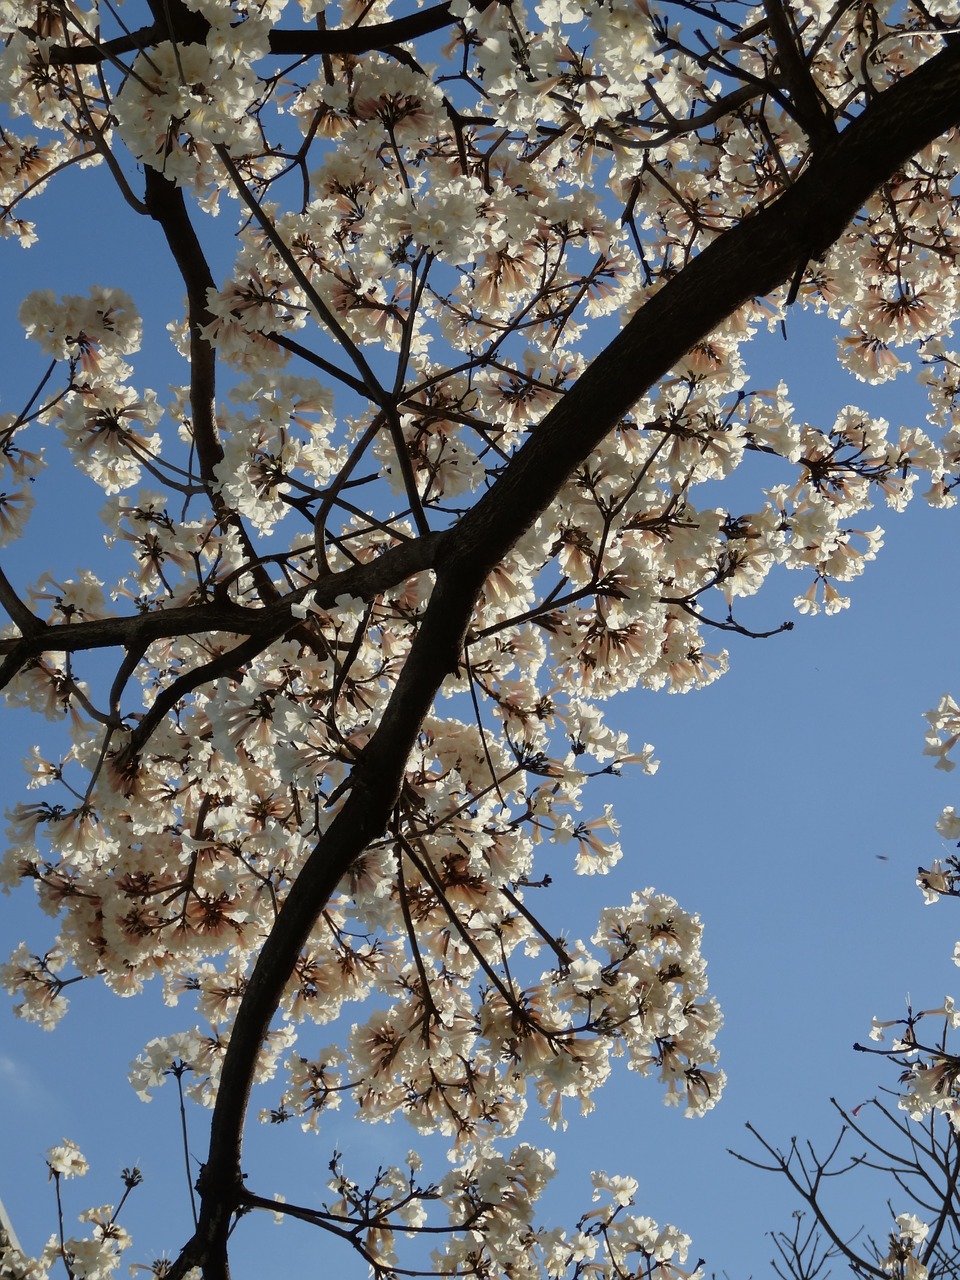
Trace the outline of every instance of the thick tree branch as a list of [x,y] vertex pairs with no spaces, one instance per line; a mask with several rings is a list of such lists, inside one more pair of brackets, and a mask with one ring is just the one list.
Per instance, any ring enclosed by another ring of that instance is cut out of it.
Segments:
[[0,688],[4,687],[27,661],[45,652],[73,652],[117,646],[134,648],[143,647],[157,639],[214,632],[254,634],[267,625],[276,611],[252,609],[226,601],[176,607],[116,618],[110,617],[75,623],[49,624],[18,639],[0,640],[0,652],[8,655],[0,667]]
[[775,43],[782,76],[793,103],[795,116],[814,145],[822,144],[836,135],[836,127],[831,113],[819,92],[794,31],[787,11],[780,0],[764,0],[764,9],[767,15],[770,31]]
[[242,635],[272,637],[283,633],[285,620],[291,628],[298,623],[290,608],[311,596],[319,608],[331,609],[340,595],[370,600],[416,573],[433,568],[444,534],[434,533],[397,544],[369,563],[354,565],[294,591],[264,608],[250,608],[225,600],[150,611],[130,616],[98,619],[86,622],[45,625],[20,638],[0,640],[0,654],[7,654],[0,668],[0,688],[5,687],[25,663],[45,652],[75,652],[116,646],[141,650],[154,641],[170,637],[221,632]]
[[[443,29],[455,23],[449,3],[441,3],[405,17],[384,23],[331,30],[307,30],[303,31],[275,30],[270,33],[270,53],[285,55],[312,56],[323,54],[360,54],[386,46],[400,44]],[[482,13],[493,0],[478,0],[473,7]]]
[[208,291],[215,289],[215,284],[197,235],[188,215],[182,190],[149,164],[145,168],[145,204],[150,215],[159,223],[187,290],[190,339],[190,395],[193,433],[201,477],[208,486],[216,483],[215,467],[224,458],[215,427],[215,351],[201,333],[214,319],[207,306]]
[[[190,406],[192,431],[201,477],[220,525],[233,527],[252,564],[251,573],[261,599],[269,605],[278,595],[266,570],[257,563],[252,542],[240,516],[227,508],[220,493],[216,467],[224,460],[216,425],[216,350],[204,331],[215,319],[208,306],[208,294],[216,288],[207,260],[188,213],[183,193],[171,180],[148,165],[145,170],[145,207],[160,225],[187,289],[190,354]],[[188,13],[188,20],[197,17]]]
[[[305,57],[342,54],[356,55],[409,41],[444,29],[456,22],[449,3],[445,2],[388,22],[328,30],[305,29],[300,30],[276,29],[269,34],[270,52],[275,55]],[[170,37],[164,24],[155,23],[101,44],[51,48],[49,56],[51,65],[90,65],[148,48]],[[196,32],[178,34],[182,44],[198,38]],[[479,0],[473,7],[482,13],[493,0]],[[198,37],[202,43],[205,32]]]
[[20,598],[9,581],[2,569],[0,569],[0,604],[5,608],[11,619],[19,628],[24,635],[35,635],[44,629],[44,625]]

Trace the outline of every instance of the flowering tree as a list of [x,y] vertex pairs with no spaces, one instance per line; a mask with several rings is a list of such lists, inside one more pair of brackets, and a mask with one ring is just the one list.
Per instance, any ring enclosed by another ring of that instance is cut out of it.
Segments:
[[[133,1075],[145,1095],[172,1072],[212,1112],[193,1237],[154,1274],[227,1277],[229,1234],[242,1212],[278,1205],[245,1174],[241,1146],[252,1085],[274,1082],[267,1118],[317,1128],[336,1104],[449,1137],[455,1164],[441,1179],[421,1175],[417,1156],[363,1188],[335,1161],[331,1204],[279,1207],[351,1243],[378,1276],[397,1274],[396,1233],[422,1240],[407,1273],[626,1276],[682,1263],[686,1238],[632,1212],[633,1179],[594,1175],[599,1205],[571,1232],[536,1230],[534,1204],[553,1167],[550,1153],[509,1142],[533,1093],[554,1124],[567,1097],[587,1107],[618,1053],[694,1115],[713,1105],[722,1089],[697,919],[651,888],[604,910],[589,943],[569,939],[548,920],[544,850],[567,844],[577,874],[605,873],[620,856],[614,815],[579,816],[589,777],[656,762],[604,719],[602,702],[632,685],[686,692],[719,676],[727,655],[706,649],[716,631],[747,631],[733,611],[779,563],[801,572],[800,612],[842,609],[841,588],[876,554],[881,533],[855,523],[878,494],[899,509],[920,477],[932,503],[951,506],[960,460],[958,357],[943,342],[959,306],[955,279],[960,48],[937,4],[735,4],[452,0],[400,14],[387,2],[160,0],[98,10],[70,0],[9,0],[2,7],[1,229],[28,248],[36,238],[25,205],[74,167],[117,185],[134,219],[162,238],[186,290],[185,312],[170,325],[182,370],[168,402],[134,380],[142,324],[133,299],[106,283],[81,296],[29,295],[20,320],[50,361],[42,382],[4,419],[0,533],[12,556],[0,592],[10,623],[0,642],[0,680],[10,701],[66,723],[63,753],[35,752],[32,785],[52,796],[14,808],[4,880],[29,879],[61,932],[43,956],[19,947],[2,972],[24,1015],[51,1027],[65,1010],[68,984],[97,977],[124,996],[159,978],[170,1001],[192,997],[199,1025],[147,1045]],[[840,323],[839,360],[868,382],[896,377],[911,345],[922,364],[938,440],[843,407],[832,425],[795,422],[786,387],[751,391],[742,350],[761,325],[777,326],[795,302]],[[53,429],[72,451],[80,510],[95,482],[106,496],[109,553],[72,579],[55,568],[35,581],[17,546],[43,478],[38,436]],[[59,1258],[72,1276],[110,1275],[127,1240],[110,1206],[89,1212],[83,1239],[58,1235],[40,1260],[5,1255],[13,1274],[40,1275]],[[695,486],[730,476],[749,453],[780,469],[752,512],[695,506]],[[365,999],[369,1009],[329,1047],[318,1048],[313,1030]],[[219,285],[210,266],[218,233],[237,242],[234,269]],[[49,1155],[56,1185],[85,1166],[68,1143]],[[108,677],[95,650],[118,655]]]

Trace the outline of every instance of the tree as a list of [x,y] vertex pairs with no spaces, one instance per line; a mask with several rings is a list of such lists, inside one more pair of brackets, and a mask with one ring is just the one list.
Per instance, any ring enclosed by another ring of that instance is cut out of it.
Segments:
[[[350,1240],[378,1275],[394,1274],[396,1230],[443,1242],[412,1265],[446,1273],[632,1271],[676,1266],[681,1236],[630,1213],[631,1179],[597,1179],[604,1205],[571,1233],[534,1234],[531,1215],[550,1160],[527,1146],[505,1158],[493,1140],[516,1132],[529,1086],[555,1121],[567,1096],[588,1103],[619,1052],[694,1114],[713,1106],[722,1087],[696,919],[652,889],[604,912],[592,943],[573,942],[541,917],[537,845],[570,842],[578,873],[602,873],[620,856],[612,814],[581,820],[581,792],[592,775],[656,763],[605,722],[599,702],[636,683],[685,692],[721,675],[727,655],[707,653],[707,632],[752,633],[733,612],[778,563],[805,574],[800,612],[842,609],[840,590],[876,554],[880,534],[850,524],[877,493],[899,508],[922,475],[931,502],[952,505],[960,447],[953,421],[958,361],[942,340],[953,318],[960,51],[946,17],[930,7],[677,5],[445,3],[396,16],[384,1],[336,9],[156,0],[139,16],[36,0],[4,6],[3,230],[30,246],[24,203],[72,169],[105,168],[135,217],[156,225],[187,292],[174,340],[188,367],[168,406],[131,380],[143,329],[133,299],[105,284],[83,296],[30,295],[20,317],[51,363],[22,410],[4,418],[3,542],[23,534],[43,460],[28,444],[41,426],[62,432],[77,468],[105,491],[113,555],[75,578],[0,573],[0,600],[9,614],[0,678],[10,701],[65,720],[71,743],[60,759],[37,754],[34,781],[57,798],[16,807],[5,879],[28,879],[63,928],[46,955],[19,948],[3,972],[25,1015],[51,1026],[66,1008],[65,986],[97,976],[122,995],[159,976],[172,996],[192,991],[207,1027],[150,1043],[135,1078],[145,1092],[171,1072],[212,1109],[195,1230],[165,1274],[227,1277],[229,1233],[240,1213],[276,1204],[244,1182],[241,1142],[253,1082],[281,1077],[272,1117],[312,1122],[345,1093],[369,1116],[404,1113],[419,1131],[447,1133],[461,1155],[448,1178],[418,1181],[416,1161],[361,1190],[335,1166],[336,1204],[283,1209]],[[895,377],[904,345],[918,347],[940,441],[845,408],[828,429],[794,422],[786,390],[748,391],[741,347],[798,303],[843,326],[840,358],[867,381]],[[755,512],[696,509],[693,486],[729,476],[748,453],[770,457],[782,478]],[[93,1220],[93,1241],[54,1241],[73,1275],[109,1272],[123,1242],[113,1211]],[[346,1002],[370,997],[373,1013],[332,1050],[294,1049],[298,1022],[333,1020]],[[217,287],[211,245],[224,223],[239,246],[230,278]],[[83,1164],[66,1146],[50,1156],[56,1183]],[[606,332],[623,326],[591,359],[586,331]],[[118,655],[106,677],[97,650]]]

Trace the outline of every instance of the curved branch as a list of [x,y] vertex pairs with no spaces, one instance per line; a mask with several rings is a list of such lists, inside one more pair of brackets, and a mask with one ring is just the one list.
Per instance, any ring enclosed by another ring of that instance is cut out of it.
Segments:
[[[457,21],[451,11],[451,3],[444,2],[406,16],[383,23],[328,30],[295,30],[275,29],[269,33],[269,50],[274,55],[307,57],[335,54],[359,54],[406,42],[444,29]],[[168,38],[166,26],[155,23],[103,43],[81,47],[52,47],[49,56],[51,65],[97,64],[124,54],[140,51]],[[488,7],[492,0],[477,0],[473,7],[481,13]],[[190,42],[181,36],[181,44]]]
[[44,625],[20,598],[4,572],[0,568],[0,604],[5,608],[11,619],[25,636],[35,635],[44,629]]
[[7,656],[0,666],[0,688],[5,687],[27,661],[45,652],[76,652],[109,647],[146,648],[152,641],[179,636],[221,632],[262,637],[262,648],[296,621],[292,608],[311,595],[319,608],[332,609],[338,596],[345,594],[368,601],[416,573],[434,568],[447,533],[435,532],[420,538],[402,541],[367,564],[354,564],[315,583],[309,583],[262,608],[251,608],[228,601],[216,601],[149,611],[138,614],[74,623],[49,624],[20,638],[0,639],[0,653]]
[[[216,631],[254,634],[269,626],[269,621],[280,609],[260,610],[226,602],[213,602],[204,604],[183,606],[118,617],[110,617],[75,623],[49,624],[20,638],[0,640],[0,652],[7,655],[0,667],[0,688],[4,687],[27,661],[45,652],[73,652],[117,646],[133,649],[144,648],[154,640]],[[284,603],[289,615],[289,602]]]
[[247,663],[252,662],[270,641],[279,637],[290,624],[286,623],[274,636],[254,635],[214,657],[210,661],[183,674],[162,690],[132,733],[122,753],[128,759],[138,755],[155,730],[173,708],[187,695],[203,685],[237,670]]
[[[442,30],[457,21],[451,11],[451,3],[444,2],[410,15],[384,23],[338,29],[293,31],[280,29],[270,32],[270,53],[283,55],[314,56],[324,54],[360,54],[391,45],[401,44],[425,35]],[[492,0],[478,0],[473,6],[480,13],[488,7]]]
[[182,190],[147,163],[145,169],[145,205],[150,216],[159,223],[187,290],[190,339],[190,397],[193,431],[201,477],[208,486],[216,483],[215,468],[224,456],[215,427],[215,353],[211,344],[203,338],[201,330],[215,319],[207,307],[208,290],[215,290],[215,282],[188,214]]

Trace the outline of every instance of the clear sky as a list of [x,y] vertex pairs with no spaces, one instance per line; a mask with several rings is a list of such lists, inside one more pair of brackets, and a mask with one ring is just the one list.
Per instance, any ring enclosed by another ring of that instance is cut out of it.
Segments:
[[[946,852],[933,827],[942,806],[958,800],[952,780],[922,756],[924,713],[951,687],[960,692],[956,655],[960,601],[960,513],[929,511],[918,498],[906,514],[870,513],[887,531],[887,544],[850,591],[851,610],[831,619],[797,619],[795,631],[762,642],[730,637],[731,672],[705,691],[678,697],[644,692],[623,696],[609,720],[655,745],[662,767],[654,778],[627,776],[587,792],[587,810],[615,803],[626,857],[610,877],[572,881],[563,848],[554,853],[559,884],[547,914],[571,937],[589,937],[600,905],[629,899],[630,890],[654,885],[703,917],[711,985],[727,1015],[720,1047],[730,1084],[720,1106],[700,1121],[663,1108],[656,1083],[618,1072],[592,1116],[558,1135],[532,1120],[523,1136],[557,1151],[561,1172],[549,1212],[574,1217],[589,1205],[588,1171],[595,1167],[639,1177],[639,1209],[685,1229],[710,1270],[741,1280],[764,1272],[771,1250],[766,1231],[787,1225],[794,1204],[775,1178],[750,1171],[724,1154],[729,1145],[749,1150],[745,1121],[780,1143],[795,1134],[826,1142],[836,1130],[827,1099],[854,1106],[894,1081],[891,1069],[850,1049],[868,1034],[871,1016],[897,1017],[909,993],[916,1007],[932,1007],[960,985],[950,957],[960,918],[951,902],[925,908],[913,881],[917,865]],[[127,1065],[148,1038],[182,1023],[159,1005],[158,993],[122,1002],[86,983],[73,993],[71,1014],[53,1035],[20,1023],[0,1004],[0,1194],[28,1251],[38,1249],[54,1227],[52,1190],[46,1186],[43,1151],[65,1136],[77,1141],[94,1166],[84,1183],[69,1184],[69,1201],[78,1209],[117,1198],[119,1168],[140,1163],[149,1179],[130,1207],[137,1259],[179,1246],[188,1231],[175,1098],[169,1086],[145,1108],[125,1082]],[[0,391],[0,411],[14,410],[32,387],[13,317],[21,295],[36,287],[78,292],[89,283],[118,284],[132,291],[160,342],[180,292],[154,230],[116,212],[108,197],[95,209],[69,202],[67,185],[59,206],[31,208],[48,240],[28,255],[3,242],[0,331],[8,357]],[[908,375],[903,387],[868,388],[835,369],[829,323],[790,318],[788,342],[771,335],[758,346],[755,382],[786,378],[800,414],[825,424],[845,402],[922,426],[925,403]],[[370,1164],[402,1158],[415,1136],[400,1125],[322,1129],[318,1139],[290,1130],[253,1133],[252,1185],[309,1202],[321,1195],[332,1145]],[[43,487],[31,533],[15,553],[0,558],[24,578],[48,569],[68,575],[96,551],[103,530],[61,502],[56,484]],[[5,710],[0,801],[11,805],[25,795],[19,761],[33,740],[49,742],[50,727]],[[22,937],[41,947],[52,931],[24,890],[0,902],[0,933],[6,951]],[[892,1184],[863,1198],[846,1179],[835,1187],[839,1213],[851,1233],[864,1221],[883,1232]],[[742,616],[764,629],[792,616],[791,600],[807,582],[783,572]],[[324,1265],[330,1246],[322,1236],[287,1224],[281,1252],[292,1275]],[[274,1227],[245,1225],[234,1274],[248,1280],[270,1266]],[[162,344],[139,362],[144,382],[162,386],[178,377]],[[711,501],[732,507],[772,476],[717,490]],[[204,1115],[191,1117],[194,1153],[204,1152]]]

